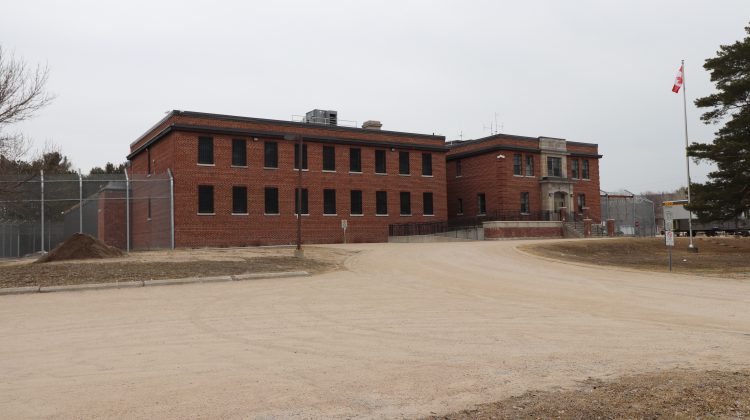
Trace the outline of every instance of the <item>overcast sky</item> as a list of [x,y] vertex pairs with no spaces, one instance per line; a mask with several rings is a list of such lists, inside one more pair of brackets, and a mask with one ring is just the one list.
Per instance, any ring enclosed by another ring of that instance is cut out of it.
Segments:
[[[694,1],[652,0],[500,1],[327,1],[323,2],[259,1],[5,1],[0,16],[0,44],[31,63],[48,63],[50,70],[49,88],[58,98],[35,118],[16,127],[32,137],[38,146],[53,141],[83,172],[109,161],[124,162],[129,144],[171,109],[177,109],[287,120],[314,108],[337,110],[342,120],[381,120],[385,130],[443,134],[450,140],[488,136],[496,115],[502,133],[530,136],[547,136],[600,144],[602,189],[626,188],[635,192],[673,189],[685,184],[684,139],[682,97],[670,91],[681,59],[685,59],[690,140],[710,142],[717,127],[703,125],[691,100],[714,91],[702,63],[722,45],[741,39],[750,18],[750,0]],[[692,165],[693,180],[704,181],[708,165]]]

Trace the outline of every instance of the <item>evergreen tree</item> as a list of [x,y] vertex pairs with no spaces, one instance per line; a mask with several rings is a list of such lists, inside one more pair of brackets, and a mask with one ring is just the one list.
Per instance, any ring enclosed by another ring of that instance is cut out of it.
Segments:
[[739,216],[750,209],[750,26],[744,28],[749,36],[730,45],[722,45],[714,58],[707,59],[703,67],[711,73],[711,79],[716,85],[718,92],[695,101],[696,106],[711,109],[703,114],[701,118],[706,124],[717,124],[725,120],[725,124],[715,133],[716,137],[712,143],[693,143],[688,149],[688,155],[699,161],[704,159],[715,163],[718,169],[708,174],[709,180],[704,184],[692,184],[693,189],[690,209],[695,212],[702,221],[717,220],[738,220]]

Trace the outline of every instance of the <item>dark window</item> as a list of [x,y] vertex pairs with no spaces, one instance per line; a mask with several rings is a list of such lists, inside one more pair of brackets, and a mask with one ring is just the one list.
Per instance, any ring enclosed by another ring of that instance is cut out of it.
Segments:
[[232,214],[247,214],[247,187],[243,186],[233,186],[232,205]]
[[456,169],[456,177],[458,177],[462,176],[462,173],[461,160],[457,160],[455,161]]
[[264,142],[264,168],[278,168],[278,144],[275,142],[266,141],[268,142]]
[[[305,215],[309,215],[308,198],[308,189],[304,188],[301,191],[302,195],[302,199],[301,214]],[[299,188],[295,188],[295,214],[299,214]]]
[[486,214],[486,203],[485,194],[483,193],[479,193],[478,196],[478,214],[482,215]]
[[529,213],[529,193],[527,192],[521,192],[520,195],[520,212],[523,213]]
[[522,175],[522,155],[520,154],[514,154],[513,159],[513,174],[516,175]]
[[265,187],[265,208],[264,210],[265,214],[279,214],[278,189],[279,188],[273,187]]
[[578,159],[572,159],[571,162],[571,176],[574,180],[579,178],[579,163]]
[[350,196],[351,200],[351,204],[350,213],[352,215],[363,215],[362,200],[362,190],[351,190]]
[[213,143],[213,137],[199,137],[198,148],[198,164],[214,164]]
[[323,146],[323,171],[336,171],[335,158],[335,148],[332,146]]
[[246,143],[246,139],[232,139],[232,166],[247,166]]
[[583,160],[582,174],[582,178],[585,179],[590,179],[589,166],[589,161],[587,160]]
[[433,172],[432,171],[432,154],[430,153],[423,153],[422,156],[422,175],[425,176],[432,176]]
[[583,208],[586,207],[586,199],[585,194],[579,194],[578,197],[578,211],[582,213],[583,212]]
[[362,172],[361,159],[361,149],[357,148],[350,148],[350,172]]
[[530,177],[535,175],[534,174],[534,160],[533,155],[526,155],[526,160],[525,175]]
[[408,152],[403,151],[399,152],[399,174],[402,175],[409,175],[410,173],[409,156],[409,152]]
[[411,196],[409,192],[400,192],[400,214],[403,215],[411,215],[411,199],[410,201]]
[[375,173],[382,174],[386,173],[386,150],[375,150]]
[[434,215],[433,200],[433,193],[431,192],[424,192],[423,195],[423,215]]
[[376,215],[388,215],[387,195],[387,191],[376,191]]
[[459,215],[463,215],[463,200],[459,198],[458,201],[458,205],[457,214]]
[[562,169],[561,158],[557,157],[547,157],[547,176],[554,177],[562,177]]
[[336,215],[336,190],[332,189],[323,189],[324,209],[324,214],[331,215]]
[[[308,144],[303,144],[302,162],[302,166],[303,170],[308,169]],[[294,146],[294,169],[299,169],[299,145],[297,142]]]
[[203,214],[210,214],[214,213],[214,187],[209,185],[198,185],[198,197],[199,201],[198,206],[198,213]]
[[147,161],[147,174],[151,174],[152,166],[151,156],[150,152],[150,148],[148,148],[146,149]]

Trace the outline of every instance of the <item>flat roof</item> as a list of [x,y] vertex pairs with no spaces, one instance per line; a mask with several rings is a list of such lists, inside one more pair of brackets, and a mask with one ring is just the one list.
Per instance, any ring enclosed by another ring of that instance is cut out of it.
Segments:
[[501,133],[477,139],[465,140],[452,140],[445,143],[451,148],[461,147],[498,139],[520,140],[522,141],[537,142],[541,139],[563,140],[567,143],[565,144],[594,147],[598,147],[598,144],[594,143],[578,142],[555,137],[541,136],[535,137],[516,135]]

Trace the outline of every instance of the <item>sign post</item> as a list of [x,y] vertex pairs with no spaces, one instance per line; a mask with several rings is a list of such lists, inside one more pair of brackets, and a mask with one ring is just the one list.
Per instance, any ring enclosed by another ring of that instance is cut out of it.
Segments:
[[343,231],[344,241],[345,245],[347,242],[346,232],[348,227],[348,223],[346,219],[342,219],[341,222],[341,227]]
[[665,231],[665,237],[666,245],[668,249],[669,261],[669,270],[671,273],[672,269],[672,249],[674,246],[674,231],[670,230],[666,230],[668,231]]

